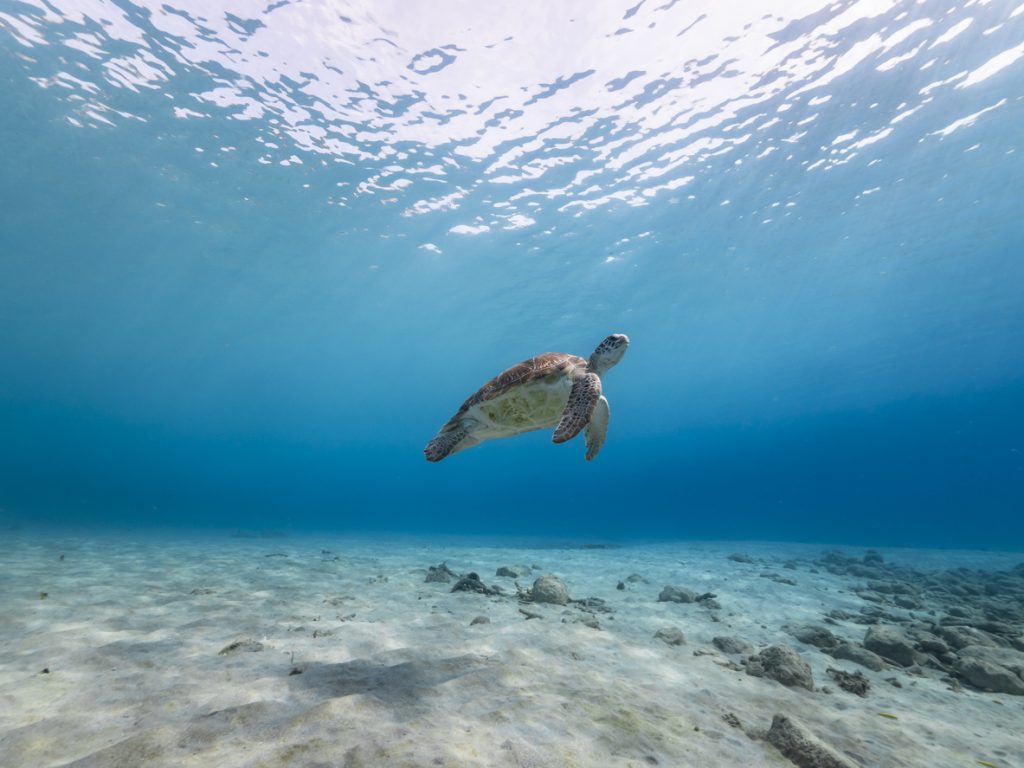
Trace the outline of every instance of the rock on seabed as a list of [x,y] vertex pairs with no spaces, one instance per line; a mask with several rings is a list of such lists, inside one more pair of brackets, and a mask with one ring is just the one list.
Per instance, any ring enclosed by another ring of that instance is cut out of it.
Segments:
[[544,574],[536,579],[530,592],[532,602],[547,603],[561,605],[566,605],[570,599],[566,585],[559,577],[552,574]]
[[697,593],[691,590],[670,585],[666,585],[662,590],[658,598],[659,602],[691,603],[696,602],[698,597]]
[[757,655],[749,658],[747,662],[747,673],[754,676],[771,678],[789,687],[800,687],[809,690],[813,690],[813,680],[809,664],[794,650],[786,646],[768,646]]
[[778,748],[784,755],[801,768],[859,768],[858,764],[847,758],[822,741],[796,720],[784,714],[775,714],[766,739]]
[[867,632],[864,641],[864,647],[873,652],[902,666],[907,667],[918,662],[920,656],[915,650],[913,644],[900,628],[882,625],[872,626]]

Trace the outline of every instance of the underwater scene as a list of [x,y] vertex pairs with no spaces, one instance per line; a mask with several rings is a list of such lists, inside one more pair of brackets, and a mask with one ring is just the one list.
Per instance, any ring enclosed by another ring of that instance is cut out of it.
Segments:
[[0,0],[0,768],[165,768],[588,767],[1011,768],[1024,766],[1024,0],[444,0]]

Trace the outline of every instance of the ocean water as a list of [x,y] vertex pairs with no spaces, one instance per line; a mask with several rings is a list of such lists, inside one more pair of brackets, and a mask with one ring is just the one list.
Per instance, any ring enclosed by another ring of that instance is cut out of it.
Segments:
[[[641,768],[647,766],[1024,766],[1024,108],[1024,4],[1019,0],[558,1],[285,0],[0,0],[0,767],[89,766]],[[551,428],[488,442],[431,464],[423,449],[466,398],[503,369],[547,351],[588,357],[603,338],[627,333],[629,351],[601,382],[612,412],[605,445],[588,463],[583,436],[554,445]]]
[[[129,2],[14,0],[0,14],[3,95],[0,228],[1,500],[6,518],[31,522],[629,538],[741,538],[948,546],[1024,547],[1024,146],[1024,11],[1010,2],[565,3],[521,6],[517,3]],[[554,447],[547,431],[484,444],[435,466],[424,462],[421,449],[464,399],[502,369],[546,350],[586,355],[613,331],[630,334],[632,348],[604,383],[613,418],[600,460],[584,463],[582,440]]]
[[[1024,11],[1011,2],[564,3],[240,2],[7,1],[0,8],[3,156],[0,160],[0,424],[0,505],[12,522],[629,538],[744,538],[941,546],[1024,547],[1024,215]],[[423,461],[422,447],[468,395],[507,366],[547,350],[584,355],[613,331],[630,334],[630,353],[604,381],[613,416],[601,459],[585,464],[581,441],[552,447],[547,431],[482,445],[435,466]]]

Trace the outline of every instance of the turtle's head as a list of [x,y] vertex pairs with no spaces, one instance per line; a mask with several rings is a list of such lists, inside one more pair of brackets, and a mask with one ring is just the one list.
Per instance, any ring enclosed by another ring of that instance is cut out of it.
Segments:
[[612,334],[602,341],[590,356],[588,364],[589,369],[599,376],[603,376],[608,370],[620,361],[629,345],[629,338],[623,334]]

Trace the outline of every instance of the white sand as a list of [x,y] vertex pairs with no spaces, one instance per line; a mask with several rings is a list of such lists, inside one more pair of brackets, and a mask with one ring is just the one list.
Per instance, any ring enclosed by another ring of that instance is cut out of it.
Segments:
[[[917,678],[900,671],[870,672],[799,643],[780,629],[786,621],[818,621],[832,607],[855,612],[865,603],[848,589],[857,582],[808,569],[781,570],[782,560],[816,557],[825,547],[775,544],[687,543],[606,549],[528,548],[316,537],[279,539],[78,537],[22,533],[6,536],[0,557],[0,766],[619,766],[792,766],[774,747],[723,721],[722,713],[733,712],[750,733],[766,730],[776,712],[792,714],[831,745],[867,766],[977,766],[979,758],[1000,767],[1024,766],[1024,697],[953,690],[939,679]],[[602,597],[616,612],[598,616],[600,631],[574,621],[588,616],[575,607],[525,606],[544,618],[526,621],[515,599],[449,592],[451,585],[424,583],[425,569],[444,560],[457,572],[477,571],[485,582],[514,591],[512,580],[493,576],[498,565],[533,564],[563,577],[573,598]],[[716,635],[737,635],[758,646],[781,642],[796,647],[812,666],[817,691],[796,690],[731,669],[709,641]],[[1011,567],[1022,555],[882,550],[888,560],[926,567]],[[718,594],[720,622],[700,605],[656,602],[666,583]],[[866,700],[837,689],[825,670],[828,666],[865,672],[874,687]],[[767,566],[732,562],[725,556],[738,550],[776,563],[771,569],[799,583],[792,587],[758,576]],[[652,636],[664,626],[680,627],[688,644],[672,648]],[[225,645],[244,638],[262,642],[263,651],[217,654]],[[843,624],[829,628],[846,639],[863,640],[864,626]],[[619,592],[615,584],[634,572],[650,580]],[[469,626],[477,615],[490,617],[490,624]]]

